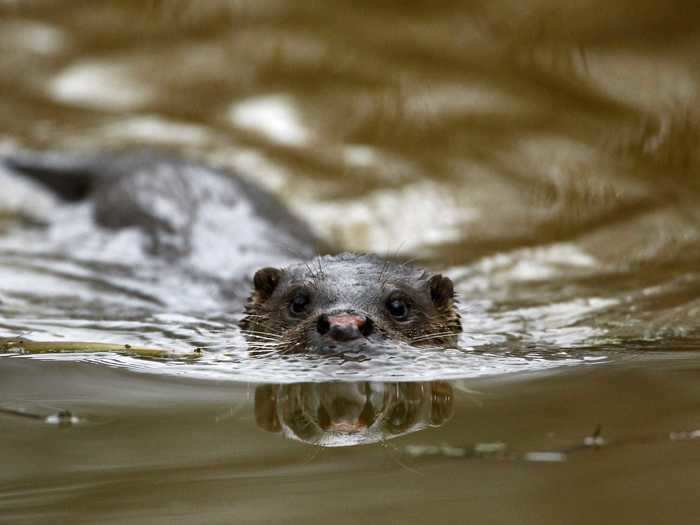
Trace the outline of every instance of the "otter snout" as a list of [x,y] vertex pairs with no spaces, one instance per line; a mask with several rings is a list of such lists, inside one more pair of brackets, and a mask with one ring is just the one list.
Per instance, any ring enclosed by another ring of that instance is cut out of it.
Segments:
[[346,312],[347,313],[332,314],[330,315],[324,314],[319,317],[317,321],[317,330],[319,334],[326,336],[336,341],[349,341],[369,336],[373,330],[373,322],[367,316],[354,313]]

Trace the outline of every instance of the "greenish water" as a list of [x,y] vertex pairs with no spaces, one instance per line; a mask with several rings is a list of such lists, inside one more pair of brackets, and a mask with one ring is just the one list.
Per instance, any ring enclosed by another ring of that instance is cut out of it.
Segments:
[[[548,1],[452,3],[337,2],[319,5],[284,2],[45,2],[0,0],[0,151],[24,148],[81,151],[153,147],[229,168],[277,194],[333,246],[413,259],[451,275],[459,292],[465,331],[458,350],[413,352],[402,348],[361,359],[329,359],[312,356],[250,358],[236,327],[246,290],[235,289],[229,302],[216,298],[211,285],[175,266],[143,257],[137,231],[116,236],[95,230],[89,204],[68,205],[0,170],[0,339],[97,344],[105,351],[25,355],[8,346],[0,359],[0,523],[353,523],[370,521],[396,523],[695,523],[700,466],[699,343],[700,251],[697,94],[699,90],[697,7],[692,2],[581,2],[567,7]],[[138,354],[138,348],[163,349],[168,357]],[[228,255],[212,244],[212,260]],[[241,268],[256,261],[235,259]]]

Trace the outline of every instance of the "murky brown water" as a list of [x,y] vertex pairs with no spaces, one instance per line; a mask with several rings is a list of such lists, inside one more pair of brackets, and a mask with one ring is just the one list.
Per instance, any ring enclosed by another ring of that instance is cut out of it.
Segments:
[[[233,325],[241,305],[217,304],[198,283],[151,278],[163,269],[109,259],[126,245],[95,241],[86,207],[65,207],[0,172],[0,337],[142,345],[184,352],[205,348],[199,360],[147,359],[112,353],[0,355],[0,523],[231,523],[248,522],[533,523],[695,523],[700,517],[695,500],[700,480],[700,232],[698,167],[699,9],[694,2],[509,2],[336,2],[319,5],[278,0],[187,2],[64,2],[0,0],[0,147],[85,150],[154,146],[231,168],[277,193],[323,237],[339,247],[411,257],[451,274],[460,289],[465,330],[461,351],[387,355],[360,362],[307,358],[250,360]],[[52,219],[52,231],[34,227],[26,219]]]

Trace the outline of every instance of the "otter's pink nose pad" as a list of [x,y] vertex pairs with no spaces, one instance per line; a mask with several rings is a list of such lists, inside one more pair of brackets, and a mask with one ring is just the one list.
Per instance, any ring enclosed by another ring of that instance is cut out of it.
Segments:
[[322,335],[327,335],[331,338],[337,341],[348,341],[368,336],[372,330],[372,324],[370,319],[362,315],[347,313],[332,315],[320,315],[317,325],[318,332]]

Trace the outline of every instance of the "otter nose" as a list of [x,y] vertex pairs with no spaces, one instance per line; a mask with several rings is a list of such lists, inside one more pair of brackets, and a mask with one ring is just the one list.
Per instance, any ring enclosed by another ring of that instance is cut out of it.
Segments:
[[373,326],[371,320],[366,316],[353,313],[342,313],[330,315],[323,314],[319,317],[317,323],[317,330],[322,335],[327,335],[331,338],[337,341],[348,341],[368,336],[372,331]]

